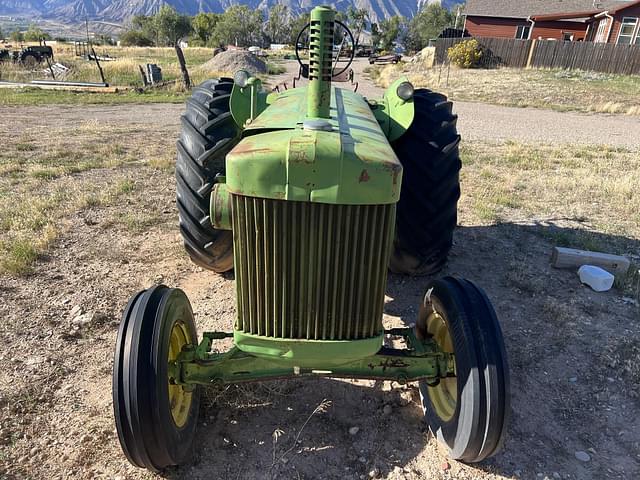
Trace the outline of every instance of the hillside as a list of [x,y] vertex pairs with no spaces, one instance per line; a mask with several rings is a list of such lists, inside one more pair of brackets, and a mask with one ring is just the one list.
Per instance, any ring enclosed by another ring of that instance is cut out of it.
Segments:
[[230,6],[238,3],[245,4],[254,9],[267,10],[277,3],[284,3],[296,14],[310,10],[311,7],[328,3],[338,9],[344,11],[350,6],[368,9],[372,20],[376,21],[396,15],[400,15],[410,18],[414,16],[419,7],[424,4],[440,3],[447,8],[461,2],[454,0],[337,0],[330,2],[323,0],[155,0],[1,0],[0,5],[0,15],[28,16],[32,18],[52,19],[62,22],[79,22],[86,19],[121,23],[135,15],[148,15],[157,12],[163,3],[170,5],[183,14],[195,15],[199,12],[222,12]]

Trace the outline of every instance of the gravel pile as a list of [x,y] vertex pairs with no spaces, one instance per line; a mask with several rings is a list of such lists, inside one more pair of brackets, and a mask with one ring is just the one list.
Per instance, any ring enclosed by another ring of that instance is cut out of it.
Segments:
[[225,73],[231,75],[240,70],[245,70],[253,74],[267,73],[267,66],[263,61],[254,55],[246,51],[238,50],[228,50],[218,54],[213,58],[202,65],[202,68],[208,71]]

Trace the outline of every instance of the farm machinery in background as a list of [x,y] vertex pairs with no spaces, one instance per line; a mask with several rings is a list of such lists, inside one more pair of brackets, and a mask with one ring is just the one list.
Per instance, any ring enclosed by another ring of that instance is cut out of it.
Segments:
[[29,68],[32,68],[44,61],[53,60],[54,56],[52,46],[42,45],[43,44],[35,46],[22,46],[20,50],[11,50],[7,48],[0,49],[0,61],[11,61],[19,63]]
[[[232,78],[209,80],[196,87],[186,107],[177,148],[177,202],[181,231],[187,252],[195,263],[214,272],[235,271],[236,321],[232,332],[205,332],[198,339],[191,305],[183,291],[160,284],[134,294],[125,308],[116,341],[113,375],[113,404],[118,435],[124,453],[132,464],[155,471],[187,461],[197,425],[202,387],[296,377],[342,377],[418,383],[426,423],[453,459],[476,463],[496,453],[502,445],[510,411],[508,366],[501,330],[493,308],[484,291],[466,279],[450,277],[428,280],[414,325],[386,330],[382,324],[388,271],[411,275],[432,275],[444,268],[457,220],[460,163],[455,115],[446,97],[428,90],[416,89],[404,78],[397,79],[377,101],[331,84],[349,68],[354,52],[346,66],[337,67],[334,60],[335,11],[319,6],[310,12],[308,64],[300,60],[302,71],[308,72],[309,84],[281,92],[264,92],[260,80],[241,70]],[[234,346],[225,352],[217,343],[231,337]]]

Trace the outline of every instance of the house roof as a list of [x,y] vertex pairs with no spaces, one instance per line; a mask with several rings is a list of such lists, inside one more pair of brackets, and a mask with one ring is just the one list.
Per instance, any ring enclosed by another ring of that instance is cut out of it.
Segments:
[[634,1],[608,0],[595,0],[598,7],[594,8],[594,0],[477,0],[466,0],[465,15],[516,18],[527,18],[534,15],[564,14],[574,12],[598,12],[606,10],[613,12],[640,2]]
[[607,9],[610,14],[615,14],[622,10],[623,10],[632,6],[636,6],[640,5],[640,0],[636,1],[624,2],[619,2],[620,4],[614,7],[610,8]]

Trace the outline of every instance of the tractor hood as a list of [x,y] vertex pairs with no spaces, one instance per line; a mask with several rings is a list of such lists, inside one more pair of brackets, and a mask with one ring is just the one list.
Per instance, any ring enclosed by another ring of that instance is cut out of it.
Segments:
[[303,128],[307,105],[305,88],[296,88],[276,96],[267,108],[245,128],[241,142],[226,156],[226,181],[230,193],[255,197],[338,204],[385,204],[397,202],[400,192],[402,167],[373,113],[362,96],[353,92],[333,87],[331,98],[331,117],[326,130],[312,130]]

